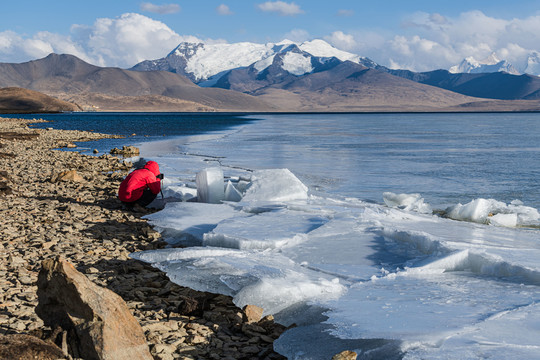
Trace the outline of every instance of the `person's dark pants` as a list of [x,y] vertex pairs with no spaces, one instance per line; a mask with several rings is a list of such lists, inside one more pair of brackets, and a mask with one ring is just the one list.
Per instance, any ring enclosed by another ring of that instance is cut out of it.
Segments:
[[131,207],[135,205],[135,204],[139,204],[140,206],[145,207],[151,203],[157,196],[157,194],[153,194],[150,189],[146,188],[143,192],[142,196],[137,200],[133,202],[124,202],[126,205]]

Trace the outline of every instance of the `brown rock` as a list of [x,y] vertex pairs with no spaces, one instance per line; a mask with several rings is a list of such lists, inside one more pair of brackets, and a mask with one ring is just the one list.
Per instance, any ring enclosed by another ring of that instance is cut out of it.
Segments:
[[333,360],[356,360],[357,358],[357,353],[354,352],[349,350],[347,350],[333,356],[332,359]]
[[107,289],[99,287],[78,271],[68,262],[59,257],[55,259],[48,259],[43,261],[41,270],[38,277],[38,294],[39,302],[35,312],[43,319],[45,324],[54,328],[59,326],[68,331],[74,330],[78,341],[73,345],[85,359],[122,360],[152,359],[142,329],[130,312],[126,304],[118,295]]
[[17,334],[15,335],[0,335],[0,359],[14,359],[25,360],[36,359],[47,360],[68,359],[59,347],[52,343],[44,341],[36,337],[28,335]]
[[51,182],[55,182],[62,181],[66,182],[70,181],[79,182],[83,182],[84,178],[77,173],[76,170],[68,170],[70,171],[65,171],[57,174],[55,175],[51,178]]
[[13,193],[11,188],[8,186],[6,182],[0,182],[0,195],[8,195]]
[[136,156],[140,154],[140,152],[139,148],[132,146],[123,146],[122,149],[114,148],[110,151],[111,154],[116,155],[122,155],[127,157],[130,156]]
[[257,322],[261,320],[264,310],[261,308],[257,306],[253,305],[246,305],[243,309],[243,310],[246,320],[248,323]]

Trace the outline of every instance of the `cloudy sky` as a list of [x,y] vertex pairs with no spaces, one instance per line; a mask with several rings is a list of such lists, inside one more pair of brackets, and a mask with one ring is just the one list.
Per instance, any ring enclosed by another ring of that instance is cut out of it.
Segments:
[[448,68],[470,55],[480,60],[495,52],[498,57],[519,65],[531,51],[540,51],[540,0],[522,0],[515,2],[496,0],[485,1],[469,0],[438,1],[430,0],[389,0],[383,1],[347,0],[325,1],[311,0],[279,1],[215,0],[145,1],[117,0],[19,0],[2,2],[0,6],[0,62],[23,62],[43,57],[52,52],[73,54],[95,65],[106,66],[130,67],[143,60],[163,57],[182,41],[225,42],[278,42],[286,38],[299,42],[317,38],[326,40],[337,48],[368,57],[382,65],[419,71]]

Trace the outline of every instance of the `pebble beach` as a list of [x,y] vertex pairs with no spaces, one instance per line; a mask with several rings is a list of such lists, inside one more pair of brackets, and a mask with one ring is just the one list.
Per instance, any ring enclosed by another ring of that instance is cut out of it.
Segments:
[[115,136],[90,132],[32,128],[31,124],[40,120],[31,121],[1,118],[0,124],[0,335],[25,334],[47,339],[53,330],[46,327],[34,311],[38,302],[36,281],[43,260],[59,256],[70,262],[93,282],[116,293],[124,300],[144,331],[153,359],[279,359],[284,358],[273,351],[273,342],[286,329],[275,322],[271,316],[255,321],[234,305],[229,297],[199,292],[174,284],[161,272],[129,257],[129,253],[165,247],[159,233],[151,228],[142,217],[146,214],[129,211],[123,207],[116,195],[119,184],[133,166],[112,155],[90,156],[74,151],[63,151],[58,148],[75,147],[74,143]]

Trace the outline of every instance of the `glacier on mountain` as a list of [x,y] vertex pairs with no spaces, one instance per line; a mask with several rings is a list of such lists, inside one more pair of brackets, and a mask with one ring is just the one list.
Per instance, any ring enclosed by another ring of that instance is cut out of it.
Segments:
[[473,57],[468,57],[463,60],[460,64],[452,67],[449,70],[450,73],[482,73],[505,72],[515,75],[520,75],[521,73],[511,64],[505,60],[499,60],[494,52],[490,56],[485,59],[481,60],[477,60]]
[[223,74],[230,70],[252,66],[259,72],[263,71],[274,63],[276,56],[280,55],[281,67],[286,71],[294,75],[299,76],[313,71],[312,58],[336,58],[342,61],[351,61],[369,67],[377,67],[378,65],[369,59],[336,48],[323,40],[317,39],[315,40],[298,43],[288,40],[284,40],[278,43],[270,43],[262,44],[246,42],[209,44],[203,43],[192,43],[184,42],[180,44],[164,58],[150,61],[144,61],[134,66],[131,70],[145,71],[154,70],[169,71],[185,75],[193,81],[203,86],[211,86],[216,83]]

